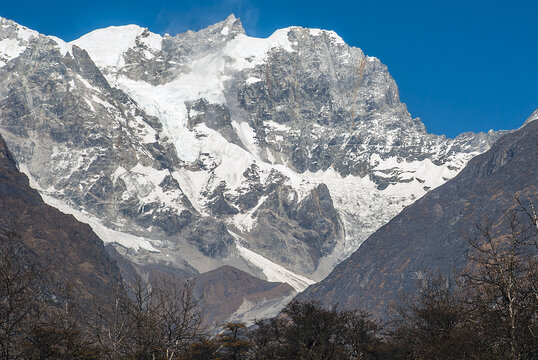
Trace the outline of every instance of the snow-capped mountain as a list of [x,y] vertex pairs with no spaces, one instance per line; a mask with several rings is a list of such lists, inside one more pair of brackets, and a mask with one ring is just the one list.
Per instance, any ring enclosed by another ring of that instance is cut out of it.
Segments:
[[382,62],[347,44],[332,31],[294,27],[278,30],[266,39],[247,37],[239,20],[232,15],[224,21],[197,32],[161,36],[135,25],[98,29],[70,43],[35,32],[4,18],[0,22],[0,130],[21,167],[47,202],[91,225],[99,236],[136,264],[158,264],[190,277],[228,264],[266,280],[286,282],[299,291],[322,278],[360,246],[364,239],[421,196],[455,176],[472,157],[488,149],[499,133],[463,134],[454,139],[429,134],[419,119],[413,119],[399,99],[397,86]]

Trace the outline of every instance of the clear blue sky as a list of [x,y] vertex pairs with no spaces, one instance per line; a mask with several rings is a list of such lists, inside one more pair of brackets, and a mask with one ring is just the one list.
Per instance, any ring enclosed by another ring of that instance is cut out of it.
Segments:
[[377,57],[386,65],[399,86],[401,99],[407,104],[412,116],[421,118],[430,132],[454,136],[465,131],[481,131],[518,128],[538,105],[538,0],[516,1],[431,1],[342,1],[336,0],[312,1],[275,0],[267,1],[231,0],[217,1],[125,0],[59,1],[5,0],[0,3],[0,16],[9,18],[45,34],[54,35],[69,41],[97,28],[134,23],[149,28],[152,32],[173,34],[190,29],[196,30],[223,19],[232,12],[241,19],[248,35],[266,37],[278,28],[294,25],[335,30],[348,44],[362,48],[366,54]]

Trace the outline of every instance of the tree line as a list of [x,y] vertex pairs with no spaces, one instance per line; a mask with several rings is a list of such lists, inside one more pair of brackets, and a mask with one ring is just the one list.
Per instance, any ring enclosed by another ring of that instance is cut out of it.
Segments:
[[217,330],[204,328],[203,313],[192,282],[180,282],[172,278],[149,281],[139,276],[128,282],[118,285],[113,295],[100,297],[82,306],[65,292],[51,291],[46,271],[27,259],[27,251],[18,235],[7,228],[0,228],[0,358],[5,359],[124,359],[135,360],[254,359],[258,360],[279,359],[332,360],[354,359],[538,359],[538,227],[536,213],[532,205],[524,205],[517,199],[517,205],[507,212],[503,224],[482,222],[468,239],[471,250],[468,256],[469,266],[457,274],[431,274],[421,279],[416,292],[404,298],[396,305],[388,319],[380,320],[363,311],[340,310],[337,306],[325,307],[315,301],[305,302],[291,301],[277,317],[257,321],[251,327],[241,323],[227,323]]

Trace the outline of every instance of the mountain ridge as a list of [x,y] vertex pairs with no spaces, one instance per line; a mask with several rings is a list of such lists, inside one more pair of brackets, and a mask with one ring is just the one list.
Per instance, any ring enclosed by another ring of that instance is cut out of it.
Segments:
[[[139,27],[130,27],[127,47],[109,41],[103,48],[101,38],[115,39],[109,31],[67,43],[26,30],[15,22],[0,20],[0,50],[18,46],[0,69],[0,129],[21,168],[48,202],[90,224],[106,243],[112,244],[132,263],[175,267],[194,277],[227,264],[268,281],[288,282],[298,291],[321,279],[358,247],[364,239],[409,204],[457,174],[471,157],[488,149],[500,133],[463,134],[454,139],[428,134],[419,119],[413,119],[400,99],[396,84],[380,60],[365,55],[360,49],[347,46],[337,35],[328,31],[295,27],[278,30],[266,40],[246,36],[238,19],[232,18],[199,31],[161,37]],[[113,57],[106,51],[114,47]]]
[[472,237],[474,225],[486,219],[492,224],[500,224],[505,214],[515,203],[514,196],[518,196],[525,204],[529,201],[535,202],[538,197],[538,189],[535,182],[538,175],[536,166],[530,165],[538,163],[536,148],[538,141],[538,122],[529,122],[518,130],[503,136],[486,152],[473,158],[469,163],[456,177],[432,191],[405,209],[368,238],[354,254],[336,267],[330,275],[322,281],[310,287],[297,297],[303,300],[316,299],[326,304],[338,303],[345,308],[354,309],[361,308],[373,312],[382,317],[386,317],[390,306],[397,304],[403,294],[412,294],[418,281],[425,276],[439,271],[445,273],[461,270],[466,264],[466,255],[470,248],[464,236]]

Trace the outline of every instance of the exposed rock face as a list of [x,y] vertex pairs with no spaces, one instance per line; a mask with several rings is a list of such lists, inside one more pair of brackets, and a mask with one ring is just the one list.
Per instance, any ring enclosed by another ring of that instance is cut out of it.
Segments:
[[[253,237],[251,248],[263,254],[271,254],[270,259],[277,259],[280,264],[292,263],[296,267],[307,269],[311,274],[315,271],[319,259],[329,254],[341,237],[341,226],[337,211],[335,209],[326,184],[320,184],[300,201],[296,202],[296,194],[292,188],[288,186],[279,187],[276,191],[270,193],[265,200],[253,213],[257,220],[256,224],[250,232],[249,237]],[[278,250],[284,247],[290,249],[291,253],[283,254]]]
[[288,282],[298,291],[327,274],[360,245],[364,239],[410,203],[457,174],[470,158],[488,149],[499,133],[462,134],[454,140],[427,133],[419,119],[413,119],[400,101],[397,86],[381,61],[345,44],[334,32],[295,27],[279,30],[266,40],[247,37],[238,19],[232,17],[201,31],[163,37],[134,25],[96,30],[69,44],[57,38],[44,36],[3,18],[0,22],[0,129],[21,168],[46,201],[90,224],[102,239],[116,247],[120,255],[142,268],[175,268],[183,274],[193,276],[227,264],[268,280]]
[[30,187],[28,178],[17,169],[16,164],[3,139],[0,136],[0,226],[4,229],[8,229],[19,235],[30,255],[32,261],[36,261],[42,268],[47,270],[52,281],[48,290],[53,293],[57,290],[56,282],[63,286],[69,286],[74,296],[82,300],[82,304],[87,304],[91,299],[108,293],[112,294],[115,286],[121,282],[120,272],[115,264],[106,254],[103,243],[95,234],[88,225],[77,221],[73,216],[64,214],[43,202],[38,192]]
[[538,151],[538,122],[534,121],[515,132],[504,136],[497,141],[489,151],[476,157],[453,179],[422,197],[369,237],[351,257],[337,266],[329,276],[321,282],[310,287],[300,295],[299,299],[317,299],[326,304],[337,303],[349,309],[361,308],[382,315],[386,315],[387,306],[401,295],[413,291],[417,281],[427,272],[459,270],[464,266],[469,246],[463,235],[472,235],[474,224],[487,218],[493,224],[502,223],[505,212],[516,204],[513,196],[519,196],[522,200],[538,202]]

